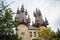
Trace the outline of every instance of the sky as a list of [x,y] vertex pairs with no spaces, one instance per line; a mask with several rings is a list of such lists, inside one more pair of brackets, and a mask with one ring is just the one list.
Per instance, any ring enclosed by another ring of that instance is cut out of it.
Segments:
[[14,12],[16,13],[16,11],[18,7],[21,8],[21,5],[24,4],[24,8],[27,9],[29,16],[30,14],[31,22],[34,21],[33,11],[37,10],[36,9],[36,8],[40,9],[41,13],[43,17],[43,19],[46,17],[49,23],[49,25],[48,26],[52,28],[52,30],[56,31],[58,27],[59,29],[60,27],[60,0],[9,0],[5,1],[9,4],[10,2],[15,1],[9,6],[13,11]]

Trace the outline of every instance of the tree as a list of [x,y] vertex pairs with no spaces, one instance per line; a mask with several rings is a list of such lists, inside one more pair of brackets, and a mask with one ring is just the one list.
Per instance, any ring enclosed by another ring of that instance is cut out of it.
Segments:
[[60,40],[60,30],[58,29],[57,28],[56,36],[57,40]]
[[51,40],[56,36],[55,32],[50,29],[52,28],[41,27],[37,29],[37,31],[39,38],[41,38],[43,40],[43,39],[46,40]]
[[0,4],[0,38],[1,40],[22,40],[21,36],[19,39],[18,38],[18,37],[19,36],[15,35],[14,34],[13,28],[15,27],[15,23],[12,19],[12,10],[9,8],[7,7],[11,4],[4,5],[4,1],[1,1]]
[[[4,5],[4,1],[1,1],[0,4],[0,38],[7,35],[9,35],[10,38],[11,34],[12,36],[14,32],[13,29],[15,27],[14,22],[12,19],[12,10],[9,8],[7,7],[11,4]],[[6,37],[4,37],[4,38],[5,38]]]

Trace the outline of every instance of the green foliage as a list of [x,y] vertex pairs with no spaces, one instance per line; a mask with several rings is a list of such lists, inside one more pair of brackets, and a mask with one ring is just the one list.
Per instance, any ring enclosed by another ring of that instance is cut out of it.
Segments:
[[56,34],[57,32],[57,37],[60,38],[60,30],[58,28],[57,30]]
[[22,40],[22,39],[21,35],[19,39],[18,37],[18,40]]
[[37,37],[37,38],[32,39],[34,40],[41,40],[41,39]]
[[18,36],[16,35],[14,35],[14,31],[13,28],[15,27],[15,23],[12,19],[12,10],[9,8],[8,7],[10,4],[5,5],[3,0],[2,2],[1,0],[0,5],[0,40],[22,40],[22,38],[18,39]]
[[43,39],[48,40],[52,40],[56,35],[56,33],[55,32],[50,29],[52,28],[50,28],[41,27],[37,29],[38,36]]
[[5,15],[6,19],[11,19],[12,15],[11,13],[12,13],[11,9],[9,8],[5,10]]
[[22,40],[22,38],[20,38],[22,37],[18,38],[18,35],[4,35],[0,37],[0,40]]
[[59,40],[60,40],[60,30],[58,28],[56,34],[56,39]]
[[0,5],[0,36],[5,35],[12,35],[13,33],[14,32],[12,28],[14,28],[14,26],[15,26],[13,21],[12,18],[12,10],[9,8],[8,7],[10,4],[5,5],[4,1],[1,0]]
[[35,40],[40,40],[38,39],[32,39]]

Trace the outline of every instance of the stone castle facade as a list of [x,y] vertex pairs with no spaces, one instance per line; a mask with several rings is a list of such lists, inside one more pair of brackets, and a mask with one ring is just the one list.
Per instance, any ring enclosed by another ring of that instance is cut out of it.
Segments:
[[[27,10],[24,9],[24,5],[22,5],[20,11],[18,7],[15,18],[15,21],[17,24],[16,30],[17,29],[16,31],[18,35],[18,38],[21,37],[24,39],[22,40],[31,40],[37,37],[38,37],[38,35],[36,31],[37,28],[42,27],[42,26],[47,27],[48,23],[47,19],[45,17],[45,22],[42,17],[41,11],[36,8],[36,12],[33,12],[33,16],[35,17],[35,23],[31,23],[33,24],[31,26],[30,23],[31,21],[29,16]],[[26,17],[27,16],[29,17]]]

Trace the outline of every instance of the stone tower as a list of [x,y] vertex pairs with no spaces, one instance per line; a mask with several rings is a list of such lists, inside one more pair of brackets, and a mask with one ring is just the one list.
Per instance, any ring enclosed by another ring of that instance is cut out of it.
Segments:
[[24,9],[24,5],[22,5],[20,11],[18,7],[16,15],[15,20],[17,24],[16,30],[17,29],[16,31],[18,35],[18,38],[22,37],[23,40],[29,40],[29,34],[28,27],[30,24],[30,18],[28,14],[26,13],[28,13],[27,10]]

